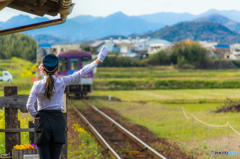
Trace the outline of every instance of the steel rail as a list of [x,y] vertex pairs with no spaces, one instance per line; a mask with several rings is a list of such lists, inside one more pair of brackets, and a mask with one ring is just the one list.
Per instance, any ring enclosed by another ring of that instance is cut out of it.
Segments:
[[113,123],[114,126],[115,124],[117,128],[126,135],[134,141],[140,146],[144,149],[148,149],[146,150],[152,155],[157,158],[165,159],[167,159],[155,150],[149,146],[145,143],[130,132],[123,127],[118,123],[104,113],[98,109],[94,106],[89,103],[84,99],[82,99],[85,103],[97,112],[106,119]]
[[121,158],[111,147],[98,132],[91,124],[83,115],[73,104],[69,99],[67,99],[70,104],[73,108],[78,114],[80,117],[88,127],[91,131],[98,139],[102,145],[104,148],[105,146],[105,149],[109,151],[112,156],[116,159],[121,159]]

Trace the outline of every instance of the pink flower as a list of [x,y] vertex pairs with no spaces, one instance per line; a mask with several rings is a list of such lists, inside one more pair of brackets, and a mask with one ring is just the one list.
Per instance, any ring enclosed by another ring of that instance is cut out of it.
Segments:
[[41,73],[44,74],[44,69],[43,64],[42,64],[38,67]]

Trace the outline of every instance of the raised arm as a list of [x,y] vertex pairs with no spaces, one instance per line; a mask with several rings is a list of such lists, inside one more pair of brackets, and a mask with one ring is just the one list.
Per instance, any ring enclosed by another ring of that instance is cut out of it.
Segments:
[[71,75],[63,77],[63,78],[65,85],[67,85],[73,83],[73,82],[81,79],[83,75],[91,71],[96,67],[102,62],[103,62],[107,54],[107,47],[103,46],[103,47],[98,55],[98,58],[96,60],[89,64],[85,66],[80,70]]

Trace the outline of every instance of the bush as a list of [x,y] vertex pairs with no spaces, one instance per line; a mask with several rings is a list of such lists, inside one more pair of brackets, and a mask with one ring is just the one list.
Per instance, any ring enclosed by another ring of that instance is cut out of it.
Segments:
[[207,68],[208,65],[212,65],[210,64],[214,62],[208,57],[208,52],[205,48],[201,47],[199,43],[195,42],[184,41],[179,43],[178,43],[173,46],[169,53],[170,62],[176,65],[180,68],[184,68],[183,66],[187,67],[186,66],[185,64],[187,64],[193,66],[194,66],[199,69]]

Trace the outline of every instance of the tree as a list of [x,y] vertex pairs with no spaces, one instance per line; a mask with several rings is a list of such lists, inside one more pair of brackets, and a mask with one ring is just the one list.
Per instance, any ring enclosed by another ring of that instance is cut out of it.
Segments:
[[85,51],[91,52],[90,51],[90,46],[86,46],[82,49]]
[[162,50],[158,52],[150,56],[149,56],[148,60],[148,64],[153,65],[169,65],[170,63],[169,56],[167,56],[167,53],[163,50]]
[[24,59],[30,61],[35,62],[36,60],[36,50],[37,46],[36,43],[33,38],[27,35],[22,33],[17,33],[19,34],[14,34],[3,36],[0,37],[0,58],[4,59],[11,59],[12,57],[16,57]]
[[204,68],[206,67],[208,62],[211,62],[210,58],[208,58],[208,51],[199,44],[199,43],[191,41],[182,41],[182,42],[175,44],[172,48],[169,54],[171,63],[176,64],[181,68],[184,67],[185,64],[194,66],[197,68]]

